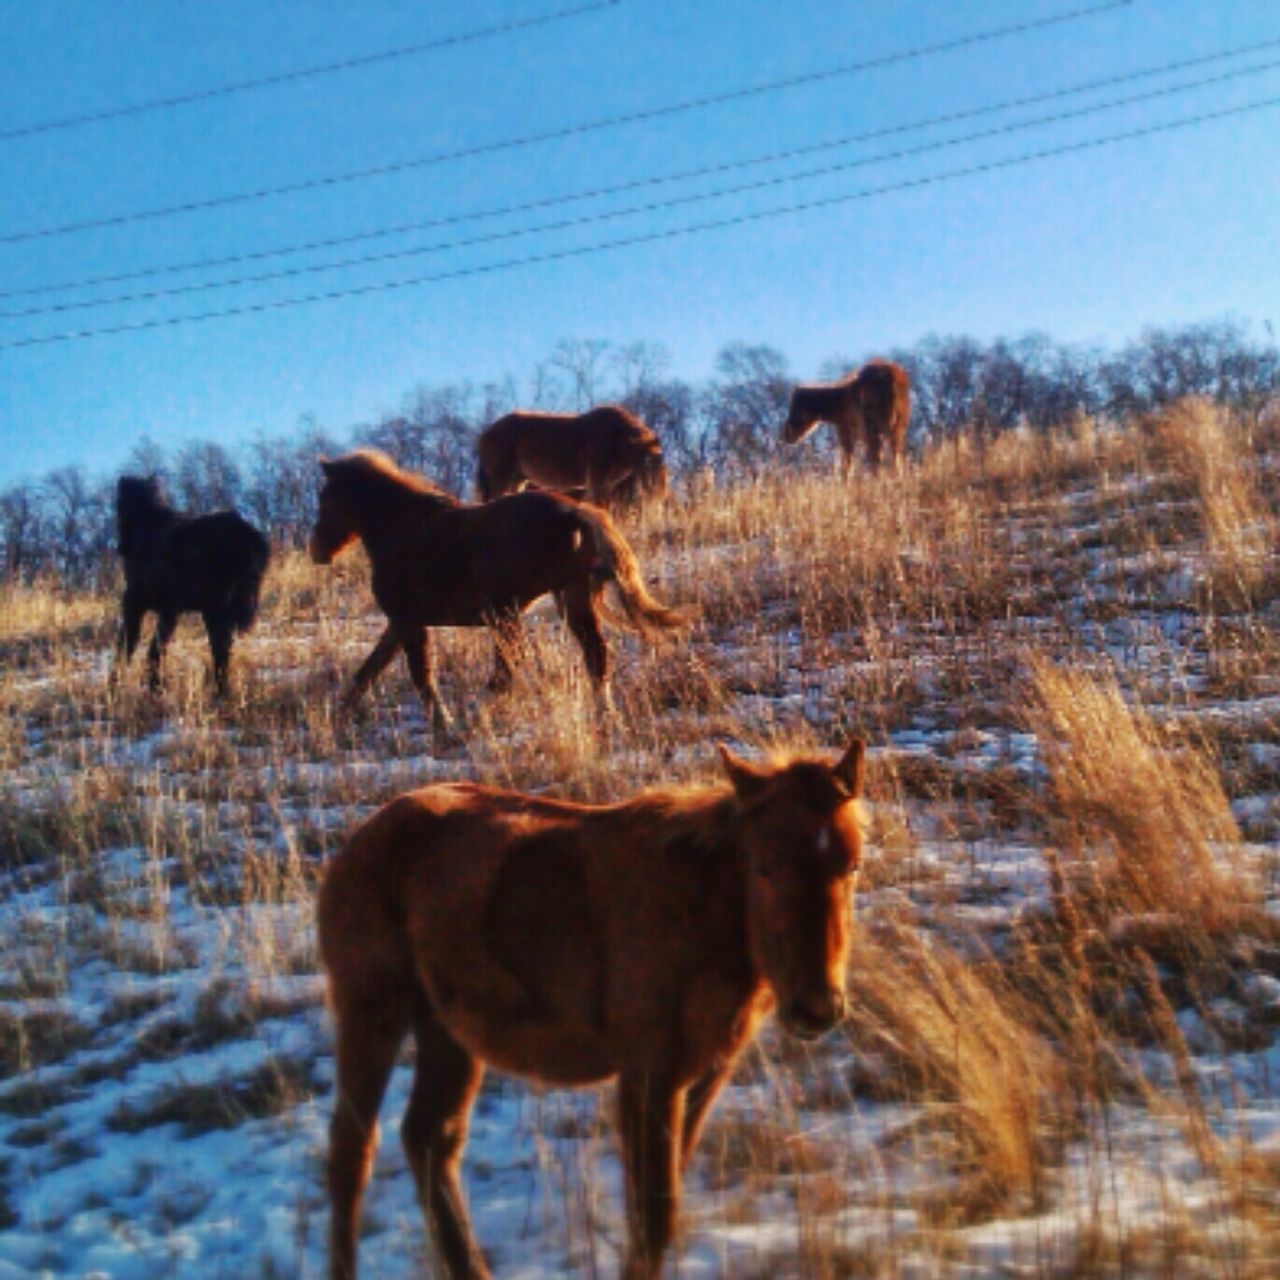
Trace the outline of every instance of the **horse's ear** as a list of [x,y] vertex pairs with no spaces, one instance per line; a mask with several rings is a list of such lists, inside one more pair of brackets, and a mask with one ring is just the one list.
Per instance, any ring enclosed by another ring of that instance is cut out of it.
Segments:
[[319,465],[326,477],[332,476],[335,464],[333,460],[323,455],[318,458]]
[[853,799],[858,799],[862,795],[865,777],[865,741],[855,738],[832,770],[833,775]]
[[716,743],[726,773],[740,799],[747,800],[760,793],[768,783],[770,776],[769,772],[758,767],[736,755],[723,743]]

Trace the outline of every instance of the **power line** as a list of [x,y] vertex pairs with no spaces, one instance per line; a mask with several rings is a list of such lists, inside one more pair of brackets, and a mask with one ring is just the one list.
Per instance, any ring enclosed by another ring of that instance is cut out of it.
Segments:
[[0,343],[1,351],[173,327],[232,317],[290,309],[314,304],[499,273],[523,267],[583,257],[607,251],[747,225],[903,191],[919,189],[966,177],[996,172],[1063,155],[1079,153],[1120,142],[1139,139],[1280,106],[1280,95],[1249,103],[1091,139],[848,193],[585,245],[425,275],[197,313],[132,322],[100,328],[29,337]]
[[734,161],[720,162],[519,203],[401,223],[313,241],[55,283],[0,290],[0,299],[34,296],[139,280],[184,272],[242,264],[391,237],[397,235],[540,210],[669,183],[718,174],[837,149],[851,145],[1027,107],[1227,60],[1280,47],[1278,38],[1067,86],[1046,92],[880,128],[796,148],[777,150]]
[[618,5],[622,0],[594,0],[588,4],[527,18],[514,20],[484,28],[319,65],[142,102],[0,130],[0,141],[6,141],[175,108],[240,93],[259,90],[362,68],[487,39],[561,21]]
[[[78,301],[0,311],[0,319],[20,319],[180,296],[380,263],[602,223],[834,175],[855,169],[959,146],[1110,111],[1280,69],[1280,59],[1262,64],[1031,119],[1004,124],[980,131],[811,169],[768,177],[707,192],[699,192],[530,226],[513,228],[455,240],[224,279]],[[779,159],[811,150],[803,147],[794,153],[781,153]]]
[[608,117],[533,134],[450,150],[391,164],[128,213],[0,235],[0,244],[13,244],[136,223],[353,183],[459,160],[511,150],[689,112],[864,72],[1066,23],[1129,6],[1134,0],[1107,0],[1103,3],[1042,18],[990,29],[954,39],[748,87]]

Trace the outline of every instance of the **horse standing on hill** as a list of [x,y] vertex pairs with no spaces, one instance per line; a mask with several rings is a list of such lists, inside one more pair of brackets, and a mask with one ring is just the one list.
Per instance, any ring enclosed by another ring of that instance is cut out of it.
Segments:
[[495,669],[489,688],[502,691],[512,683],[512,663],[522,648],[521,614],[540,596],[553,592],[597,688],[603,688],[608,674],[607,646],[599,624],[598,604],[605,585],[614,582],[629,623],[642,632],[685,626],[685,617],[659,603],[647,590],[631,548],[605,511],[547,491],[519,493],[485,504],[466,504],[372,450],[360,450],[339,459],[320,461],[325,477],[308,549],[314,562],[327,565],[346,545],[362,539],[372,565],[372,590],[390,624],[354,677],[347,697],[357,700],[402,648],[414,683],[438,727],[450,723],[431,670],[430,626],[489,626],[496,632]]
[[579,415],[561,415],[521,410],[501,417],[483,431],[477,441],[477,493],[483,502],[517,490],[527,481],[558,491],[583,490],[588,500],[602,506],[625,504],[643,495],[658,498],[666,493],[668,480],[661,445],[656,435],[637,417],[621,407],[608,404]]
[[318,903],[319,938],[336,1026],[336,1091],[330,1134],[331,1280],[354,1280],[360,1204],[377,1142],[380,1103],[403,1040],[411,1032],[417,1047],[412,1094],[400,1132],[435,1244],[450,1280],[482,1280],[490,1275],[473,1236],[458,1173],[470,1114],[486,1065],[553,1085],[583,1087],[615,1076],[629,1225],[623,1280],[656,1280],[677,1219],[681,1181],[711,1106],[764,1015],[775,1006],[785,1029],[805,1039],[820,1036],[842,1019],[851,901],[861,857],[864,746],[855,740],[835,766],[811,758],[758,767],[720,748],[730,785],[698,792],[651,791],[614,806],[588,806],[469,784],[436,785],[400,796],[358,827],[329,867]]
[[233,510],[193,516],[177,511],[165,500],[157,477],[122,476],[117,483],[118,551],[123,561],[125,584],[122,600],[122,621],[115,674],[129,661],[139,641],[143,619],[149,611],[158,615],[148,654],[150,688],[159,689],[162,656],[182,613],[197,612],[202,616],[211,649],[215,689],[219,698],[227,694],[229,661],[234,633],[248,631],[256,617],[260,589],[271,551],[266,537]]
[[873,472],[879,469],[887,442],[895,471],[900,473],[903,447],[910,414],[910,386],[907,373],[899,364],[874,359],[846,378],[831,384],[799,384],[794,388],[781,437],[783,444],[798,443],[823,421],[835,427],[841,455],[842,475],[849,476],[859,437],[864,441],[868,466]]

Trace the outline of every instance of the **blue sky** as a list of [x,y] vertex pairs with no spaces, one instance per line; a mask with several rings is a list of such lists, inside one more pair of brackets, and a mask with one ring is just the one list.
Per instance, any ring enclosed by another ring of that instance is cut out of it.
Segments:
[[[936,332],[990,336],[1040,330],[1071,341],[1121,341],[1147,325],[1235,315],[1260,325],[1276,316],[1280,107],[1008,168],[850,201],[848,195],[1280,96],[1280,68],[1109,111],[812,178],[800,172],[1277,61],[1280,48],[1052,103],[612,197],[222,269],[180,273],[55,294],[15,291],[285,246],[529,202],[830,141],[1280,38],[1275,0],[1138,0],[1077,20],[720,105],[379,177],[186,214],[27,240],[26,233],[387,165],[729,92],[1088,7],[1091,0],[863,0],[621,0],[575,17],[345,72],[114,120],[0,140],[0,310],[10,311],[439,242],[795,174],[773,187],[585,226],[278,281],[63,313],[0,318],[0,483],[78,461],[97,474],[118,467],[144,432],[167,447],[204,437],[230,444],[293,432],[304,414],[339,433],[396,407],[415,384],[526,377],[562,336],[664,343],[680,376],[704,378],[722,345],[736,339],[778,346],[805,377],[838,352],[856,358]],[[359,56],[590,4],[590,0],[482,0],[445,4],[132,0],[0,3],[0,132]],[[49,345],[5,346],[23,340],[470,269],[827,199],[827,206],[693,235],[291,309]]]

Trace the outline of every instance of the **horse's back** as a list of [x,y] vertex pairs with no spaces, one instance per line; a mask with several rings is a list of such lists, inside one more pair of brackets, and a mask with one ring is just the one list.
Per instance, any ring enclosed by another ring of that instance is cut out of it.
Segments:
[[601,1077],[610,1071],[598,1039],[603,1033],[606,971],[604,925],[588,874],[578,824],[583,810],[576,806],[467,784],[428,787],[395,799],[361,826],[331,865],[320,894],[319,915],[321,949],[338,1005],[386,987],[419,990],[453,1033],[487,1059],[516,1072],[538,1073],[530,1040],[543,1044],[552,1026],[577,1049],[550,1074],[570,1082]]
[[188,518],[172,528],[156,552],[180,609],[204,612],[227,612],[237,629],[246,629],[256,613],[258,592],[269,560],[269,543],[263,534],[235,511],[228,510]]
[[431,785],[394,798],[361,824],[329,866],[321,893],[320,910],[322,942],[333,931],[327,921],[357,900],[375,915],[382,914],[384,903],[401,903],[396,910],[412,927],[409,917],[434,914],[438,903],[445,917],[464,903],[472,908],[502,860],[506,846],[523,834],[573,820],[577,807],[464,782]]
[[620,405],[602,405],[578,414],[561,414],[522,410],[502,416],[482,432],[477,446],[482,465],[493,469],[516,462],[533,480],[557,478],[567,483],[575,477],[585,478],[587,466],[615,456],[641,455],[659,448],[656,436],[641,420]]

